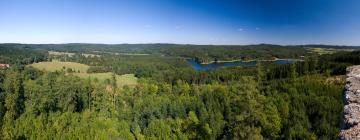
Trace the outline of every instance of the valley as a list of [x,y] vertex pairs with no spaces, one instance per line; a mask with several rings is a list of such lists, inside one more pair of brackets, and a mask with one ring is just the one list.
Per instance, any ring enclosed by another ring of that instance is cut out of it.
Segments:
[[[337,51],[330,54],[318,54],[306,49],[312,46],[282,46],[278,48],[271,44],[271,50],[267,45],[226,47],[220,46],[198,46],[157,44],[137,45],[95,45],[77,44],[51,45],[43,44],[39,45],[23,44],[0,44],[0,61],[10,66],[0,70],[0,99],[1,135],[5,137],[19,137],[49,139],[70,139],[94,137],[101,139],[119,138],[124,139],[150,139],[154,138],[175,139],[246,139],[252,137],[274,139],[336,139],[340,131],[341,114],[343,102],[342,98],[345,81],[346,68],[352,65],[360,64],[359,52],[355,46],[352,51],[342,50],[342,47],[337,47]],[[209,60],[216,60],[220,63],[200,64]],[[150,54],[148,55],[126,55],[129,53]],[[227,54],[226,51],[239,53]],[[274,60],[273,58],[288,58]],[[106,53],[110,51],[115,53]]]

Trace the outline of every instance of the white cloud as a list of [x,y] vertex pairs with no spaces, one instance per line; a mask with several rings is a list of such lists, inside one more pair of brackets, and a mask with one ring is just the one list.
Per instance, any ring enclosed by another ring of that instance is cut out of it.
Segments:
[[260,28],[258,27],[256,27],[255,30],[260,30]]
[[238,28],[237,31],[241,31],[240,32],[244,30],[243,28]]

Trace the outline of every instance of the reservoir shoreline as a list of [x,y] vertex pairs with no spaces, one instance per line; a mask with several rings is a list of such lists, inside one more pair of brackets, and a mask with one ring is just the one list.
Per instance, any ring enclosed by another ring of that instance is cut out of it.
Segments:
[[196,70],[206,70],[218,68],[223,67],[242,66],[256,66],[257,62],[271,62],[274,64],[290,64],[297,61],[304,61],[300,59],[281,59],[277,58],[272,60],[253,60],[241,61],[243,60],[237,61],[234,60],[230,61],[216,61],[209,63],[200,63],[195,60],[197,59],[191,58],[186,59],[186,60],[191,67]]

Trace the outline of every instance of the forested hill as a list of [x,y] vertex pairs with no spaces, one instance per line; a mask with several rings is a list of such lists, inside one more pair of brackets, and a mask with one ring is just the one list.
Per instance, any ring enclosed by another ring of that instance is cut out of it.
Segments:
[[0,63],[17,64],[29,64],[46,60],[48,52],[47,51],[47,50],[39,48],[29,48],[28,45],[10,44],[1,44],[0,47]]
[[80,53],[103,54],[124,53],[139,54],[148,54],[190,58],[196,58],[200,62],[222,61],[237,60],[269,59],[280,58],[293,58],[298,59],[304,56],[310,56],[315,54],[313,53],[334,52],[332,51],[356,50],[360,48],[353,46],[339,46],[317,45],[301,45],[285,46],[268,44],[248,45],[202,45],[180,44],[89,44],[74,43],[70,44],[0,44],[0,47],[26,48],[30,49],[52,51]]

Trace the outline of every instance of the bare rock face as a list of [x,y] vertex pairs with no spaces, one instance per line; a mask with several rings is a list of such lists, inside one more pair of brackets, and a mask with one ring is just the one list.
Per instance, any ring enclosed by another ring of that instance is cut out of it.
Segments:
[[342,127],[342,129],[339,135],[339,139],[344,140],[360,140],[360,66],[353,66],[348,68],[347,69],[347,76],[345,88],[345,93],[344,97],[345,103],[343,114]]

